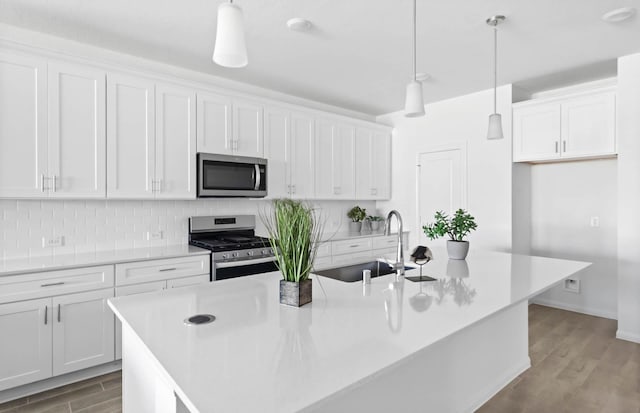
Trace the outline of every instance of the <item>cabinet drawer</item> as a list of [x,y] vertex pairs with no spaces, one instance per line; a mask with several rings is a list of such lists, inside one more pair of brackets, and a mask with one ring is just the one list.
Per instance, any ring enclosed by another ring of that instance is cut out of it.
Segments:
[[155,281],[153,282],[143,283],[141,284],[129,285],[115,288],[115,296],[117,297],[143,293],[162,290],[166,288],[166,281]]
[[[373,249],[380,249],[397,248],[397,234],[393,235],[378,237],[373,237]],[[408,234],[404,232],[403,237],[403,244],[406,249],[408,242]]]
[[368,251],[372,249],[372,238],[363,238],[359,239],[336,241],[332,241],[332,251],[333,255],[348,254],[355,252]]
[[317,253],[316,257],[320,258],[321,257],[330,257],[332,253],[331,242],[325,241],[326,242],[321,242],[318,246]]
[[331,267],[338,267],[344,264],[353,264],[362,262],[366,262],[374,259],[371,251],[360,252],[356,253],[333,256],[332,263]]
[[314,260],[313,270],[319,270],[332,267],[332,259],[329,255],[329,257],[316,257],[315,262]]
[[167,289],[183,287],[201,284],[204,284],[210,282],[210,275],[208,274],[201,275],[167,280]]
[[178,278],[205,274],[209,274],[210,270],[210,255],[202,255],[198,256],[169,259],[135,262],[116,265],[116,286],[134,284],[172,278]]
[[66,270],[35,273],[12,276],[0,277],[0,303],[38,298],[113,287],[114,283],[114,269],[113,265]]

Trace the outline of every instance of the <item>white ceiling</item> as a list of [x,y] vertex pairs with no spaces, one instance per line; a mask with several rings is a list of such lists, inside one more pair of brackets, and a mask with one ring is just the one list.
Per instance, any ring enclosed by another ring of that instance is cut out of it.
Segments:
[[[242,69],[224,69],[212,63],[217,6],[222,0],[0,0],[0,22],[6,23],[229,78],[314,100],[376,115],[402,109],[405,86],[411,75],[411,48],[410,44],[411,0],[235,0],[244,9],[250,65]],[[572,68],[579,68],[580,80],[603,76],[616,57],[640,51],[640,18],[614,25],[600,21],[600,16],[611,9],[624,6],[640,7],[639,0],[418,0],[418,71],[427,72],[433,77],[425,85],[425,99],[430,102],[492,87],[492,31],[483,21],[492,14],[501,13],[509,18],[500,28],[500,84],[519,83],[530,88],[540,88],[571,80]],[[291,17],[308,18],[315,24],[315,30],[309,33],[290,32],[285,23]],[[562,73],[557,80],[553,73]]]

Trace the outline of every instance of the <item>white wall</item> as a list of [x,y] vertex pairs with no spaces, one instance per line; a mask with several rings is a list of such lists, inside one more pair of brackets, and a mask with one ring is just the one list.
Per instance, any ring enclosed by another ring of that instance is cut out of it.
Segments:
[[[188,236],[188,217],[198,215],[250,214],[258,215],[267,206],[269,201],[263,200],[221,199],[187,201],[102,201],[0,200],[0,257],[5,259],[113,249],[123,249],[186,243]],[[312,204],[321,210],[321,215],[325,221],[325,231],[346,231],[348,219],[345,214],[355,203],[351,201],[319,201]],[[65,247],[42,248],[42,236],[65,236]],[[147,241],[146,236],[147,231],[163,231],[164,239],[157,241]],[[374,201],[357,203],[371,214],[375,211]],[[266,235],[259,218],[257,218],[257,232]]]
[[640,53],[620,58],[618,64],[617,136],[619,153],[618,160],[618,219],[618,328],[617,337],[640,342]]
[[[530,165],[531,204],[530,237],[531,255],[588,261],[594,264],[576,277],[581,280],[581,292],[577,294],[565,291],[559,286],[536,297],[535,302],[609,318],[617,319],[617,161],[612,159]],[[591,217],[599,217],[599,227],[591,227]]]
[[479,229],[469,237],[473,247],[507,251],[511,249],[511,118],[512,88],[508,85],[498,88],[498,111],[502,114],[505,139],[492,141],[486,139],[489,114],[493,112],[493,90],[488,90],[426,105],[426,116],[419,118],[406,118],[400,111],[377,118],[379,122],[389,124],[395,128],[392,138],[392,200],[377,203],[377,207],[382,210],[398,209],[401,213],[406,226],[411,232],[410,249],[419,244],[433,245],[433,241],[428,241],[421,230],[422,222],[418,222],[416,176],[417,153],[429,151],[432,147],[454,143],[466,143],[467,155],[467,182],[466,207],[475,218]]

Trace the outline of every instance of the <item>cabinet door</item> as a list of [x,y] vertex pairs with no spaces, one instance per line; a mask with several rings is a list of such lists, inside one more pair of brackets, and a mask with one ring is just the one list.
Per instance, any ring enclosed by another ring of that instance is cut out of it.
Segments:
[[107,305],[107,299],[113,296],[113,289],[107,289],[52,298],[53,299],[53,375],[59,375],[109,362],[114,360],[114,315]]
[[387,133],[377,131],[373,133],[371,141],[371,177],[372,195],[374,199],[379,200],[391,199],[391,136]]
[[[115,296],[124,296],[144,293],[158,291],[162,290],[166,288],[166,281],[155,281],[157,282],[152,282],[120,287],[116,287],[115,292]],[[116,317],[115,322],[115,359],[118,360],[122,358],[122,326],[120,321]]]
[[560,157],[560,136],[561,132],[560,123],[560,103],[544,103],[533,105],[514,108],[513,113],[513,161],[527,161],[555,159]]
[[291,185],[290,190],[292,197],[299,198],[313,198],[315,194],[314,183],[314,121],[312,117],[302,114],[292,114],[291,119]]
[[242,100],[234,99],[233,104],[233,118],[234,154],[242,156],[258,157],[260,158],[264,157],[263,124],[263,109],[260,104]]
[[610,92],[572,98],[562,103],[562,157],[579,157],[612,154],[616,153],[615,136],[615,92]]
[[0,106],[0,197],[16,198],[33,197],[46,197],[47,147],[46,61],[43,59],[0,53],[0,89],[1,93]]
[[108,74],[107,79],[107,198],[124,198],[137,199],[154,197],[155,147],[155,108],[154,83],[146,79],[113,74]]
[[197,152],[223,154],[232,154],[232,104],[230,98],[223,96],[205,93],[198,93],[197,100]]
[[339,189],[335,183],[337,177],[335,175],[335,160],[334,155],[336,151],[334,147],[337,141],[335,136],[336,132],[336,128],[334,122],[322,119],[318,119],[316,123],[315,154],[315,197],[321,199],[331,199],[335,197],[339,194]]
[[280,198],[289,196],[290,178],[290,117],[288,111],[276,108],[265,108],[264,116],[265,130],[265,156],[268,160],[267,173],[267,189],[269,198]]
[[50,196],[59,197],[104,198],[106,194],[106,136],[105,113],[105,92],[106,72],[77,65],[50,63],[48,68],[49,112],[49,156],[48,161]]
[[372,175],[372,168],[373,156],[372,151],[373,131],[362,128],[356,128],[355,145],[357,149],[355,156],[355,185],[356,199],[363,199],[361,200],[373,199],[375,191]]
[[17,386],[51,377],[52,373],[52,357],[51,338],[52,334],[51,299],[47,298],[0,305],[0,330],[2,334],[0,341],[0,391]]
[[156,85],[156,154],[155,161],[156,197],[166,199],[196,199],[196,138],[195,134],[196,112],[196,94],[191,90],[175,86],[163,85]]

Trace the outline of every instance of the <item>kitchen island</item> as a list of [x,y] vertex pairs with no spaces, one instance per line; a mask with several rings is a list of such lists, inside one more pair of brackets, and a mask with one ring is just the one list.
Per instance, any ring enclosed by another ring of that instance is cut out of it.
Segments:
[[[313,302],[301,308],[292,308],[278,304],[278,272],[216,282],[208,285],[112,299],[109,304],[123,324],[123,403],[125,412],[189,412],[398,411],[471,412],[531,365],[528,355],[528,299],[587,267],[589,263],[473,250],[465,261],[447,260],[445,251],[434,250],[436,259],[424,267],[424,274],[434,277],[436,281],[415,283],[394,274],[372,279],[371,284],[347,283],[313,275]],[[213,314],[217,319],[210,324],[188,325],[183,321],[196,314]],[[419,270],[410,270],[406,275],[417,275]]]

